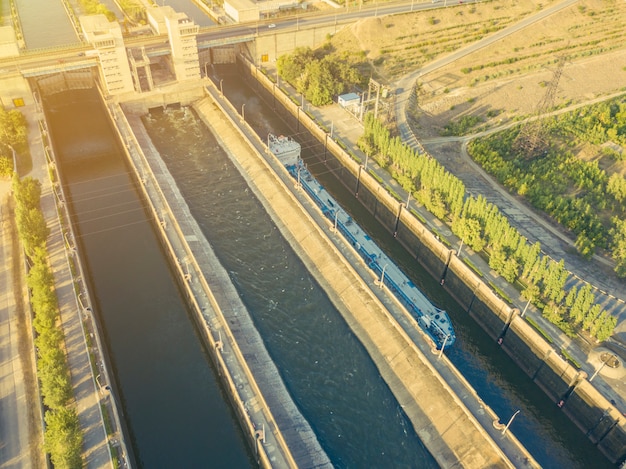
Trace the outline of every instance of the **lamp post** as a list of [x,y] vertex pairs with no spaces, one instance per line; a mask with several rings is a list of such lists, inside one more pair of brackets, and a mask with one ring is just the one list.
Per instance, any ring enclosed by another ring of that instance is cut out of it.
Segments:
[[438,359],[440,359],[442,355],[446,344],[450,336],[448,333],[445,338],[441,348],[439,352]]
[[531,299],[529,299],[526,304],[522,312],[521,311],[520,317],[524,317],[525,314],[531,302]]
[[517,410],[512,416],[507,424],[504,428],[502,432],[502,435],[506,435],[505,434],[515,417],[519,414],[521,410]]
[[242,104],[242,121],[246,122],[245,121],[245,104],[246,103]]
[[223,79],[220,79],[220,92],[222,99],[224,95],[223,94]]
[[600,366],[592,375],[589,379],[589,382],[591,382],[607,364],[611,359],[616,359],[615,355],[612,354],[608,356],[603,360],[601,355],[600,359],[602,362]]
[[382,270],[380,279],[378,283],[378,286],[381,288],[383,288],[384,284],[384,278],[385,272],[387,265],[386,263]]

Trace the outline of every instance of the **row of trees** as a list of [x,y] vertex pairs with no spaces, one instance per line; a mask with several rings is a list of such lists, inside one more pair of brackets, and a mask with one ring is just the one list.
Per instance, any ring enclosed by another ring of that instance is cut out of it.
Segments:
[[82,467],[82,441],[83,437],[73,401],[69,370],[66,359],[64,337],[60,328],[58,302],[54,286],[54,278],[48,262],[46,240],[49,231],[40,208],[41,187],[39,182],[29,177],[21,180],[14,174],[13,181],[13,190],[15,202],[15,217],[19,236],[29,261],[30,269],[27,276],[27,284],[30,290],[35,336],[34,342],[37,350],[37,371],[42,398],[46,409],[44,418],[46,425],[44,445],[56,469],[66,468],[73,469]]
[[593,294],[581,289],[581,294],[574,288],[567,293],[564,289],[569,273],[565,270],[563,261],[558,262],[541,254],[540,243],[531,243],[509,224],[508,220],[497,207],[481,196],[475,197],[467,194],[463,183],[428,155],[415,152],[398,137],[392,137],[388,127],[368,113],[365,119],[365,131],[358,143],[360,149],[390,171],[402,187],[437,217],[450,223],[451,229],[468,246],[477,252],[484,252],[488,257],[490,266],[510,282],[520,284],[525,297],[543,311],[544,316],[570,334],[577,326],[587,331],[601,342],[611,335],[616,324],[616,319],[603,311],[599,305],[593,305]]
[[[523,196],[535,207],[545,212],[576,235],[576,247],[584,258],[590,258],[598,248],[608,251],[616,263],[615,272],[620,277],[626,277],[626,230],[622,222],[626,217],[626,179],[618,171],[609,176],[600,166],[597,159],[593,161],[585,161],[573,154],[570,148],[582,144],[598,146],[626,142],[626,97],[604,103],[549,119],[543,125],[549,130],[552,145],[542,157],[529,160],[515,150],[514,141],[520,129],[513,129],[485,138],[473,141],[469,147],[472,157],[509,189]],[[598,157],[606,154],[598,147]],[[620,155],[615,150],[611,155]]]
[[116,16],[107,6],[103,4],[98,0],[79,0],[82,9],[84,14],[89,15],[104,14],[109,21],[116,21]]
[[308,47],[300,47],[295,49],[293,53],[280,56],[277,60],[277,71],[280,77],[288,82],[314,106],[320,106],[331,104],[335,96],[342,94],[356,85],[362,84],[363,78],[356,68],[350,64],[346,57],[328,53],[326,48],[316,52]]

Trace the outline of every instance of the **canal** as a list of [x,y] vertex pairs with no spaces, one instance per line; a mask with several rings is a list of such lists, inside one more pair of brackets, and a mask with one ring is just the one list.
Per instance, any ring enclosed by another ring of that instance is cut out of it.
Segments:
[[187,308],[134,184],[97,94],[92,91],[71,91],[45,98],[44,105],[71,211],[81,255],[86,263],[94,309],[100,322],[130,435],[132,448],[139,467],[151,468],[192,467],[240,468],[254,466],[238,423],[221,388],[208,356],[195,329]]
[[[119,387],[137,461],[141,467],[246,467],[254,465],[192,322],[110,128],[93,93],[76,91],[46,99],[46,110],[71,203],[82,254],[87,262],[92,292]],[[337,466],[424,467],[432,463],[367,358],[318,287],[277,234],[276,230],[209,134],[196,129],[189,112],[182,110],[149,117],[147,126],[162,132],[162,152],[183,191],[189,195],[189,204],[218,253],[254,317],[294,397]],[[321,148],[313,144],[303,152],[311,170],[389,253],[436,304],[450,311],[459,340],[447,354],[485,400],[503,419],[521,409],[511,429],[544,467],[611,467],[592,444],[571,423],[413,259],[393,239],[315,157]],[[78,41],[60,1],[16,0],[28,49],[70,44]],[[235,71],[225,75],[224,90],[237,109],[246,103],[246,118],[264,139],[268,132],[293,134],[293,130],[261,101]],[[205,26],[191,0],[167,0],[162,3],[187,12],[200,26]],[[380,403],[367,413],[373,383]],[[180,143],[197,137],[183,154]],[[360,451],[375,457],[371,461],[357,455]],[[363,396],[364,408],[351,408]],[[394,429],[378,424],[380,415]],[[276,245],[266,245],[267,239],[278,240]],[[345,399],[352,392],[358,399]]]

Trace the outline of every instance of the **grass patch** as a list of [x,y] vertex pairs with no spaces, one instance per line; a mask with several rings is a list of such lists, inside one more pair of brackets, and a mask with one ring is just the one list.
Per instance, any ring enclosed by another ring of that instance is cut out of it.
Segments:
[[464,263],[474,271],[478,276],[483,277],[484,275],[473,263],[469,258],[466,257],[462,259]]
[[533,319],[528,316],[525,316],[525,318],[530,325],[539,333],[543,336],[546,341],[551,344],[553,343],[553,339],[536,323]]
[[565,357],[568,362],[578,369],[582,368],[581,367],[581,364],[571,355],[564,349],[561,349],[561,353],[563,357]]
[[505,292],[492,282],[490,280],[489,284],[492,289],[504,300],[511,304],[513,303],[509,297]]
[[410,213],[414,215],[422,224],[426,224],[426,219],[414,209],[410,209]]

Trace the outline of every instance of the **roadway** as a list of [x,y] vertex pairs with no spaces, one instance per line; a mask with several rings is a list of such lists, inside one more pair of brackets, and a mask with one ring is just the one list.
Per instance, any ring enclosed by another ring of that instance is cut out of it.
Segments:
[[22,259],[16,259],[14,249],[13,214],[10,209],[11,180],[1,180],[0,185],[0,195],[1,199],[0,210],[0,285],[6,285],[0,292],[0,467],[19,467],[27,469],[38,466],[40,459],[35,450],[41,444],[43,427],[38,405],[29,405],[32,389],[28,389],[25,383],[34,383],[34,350],[31,342],[29,347],[26,331],[28,327],[25,323],[26,313],[23,308],[24,289],[20,287],[22,279],[14,279],[15,267]]
[[[199,49],[255,40],[257,36],[279,34],[285,31],[310,29],[331,24],[342,26],[364,18],[375,16],[383,16],[439,8],[441,4],[428,2],[420,3],[412,2],[385,3],[335,10],[331,13],[324,11],[248,23],[210,26],[200,28],[197,39]],[[27,76],[35,74],[39,75],[59,71],[91,67],[97,65],[97,58],[87,53],[93,49],[88,43],[78,44],[74,43],[47,49],[38,49],[34,51],[22,51],[18,57],[0,58],[0,76],[4,73],[20,72]],[[168,36],[164,35],[124,37],[126,48],[145,47],[149,53],[161,54],[165,51],[169,51]],[[28,71],[35,68],[36,73]],[[270,23],[276,27],[269,28]]]

